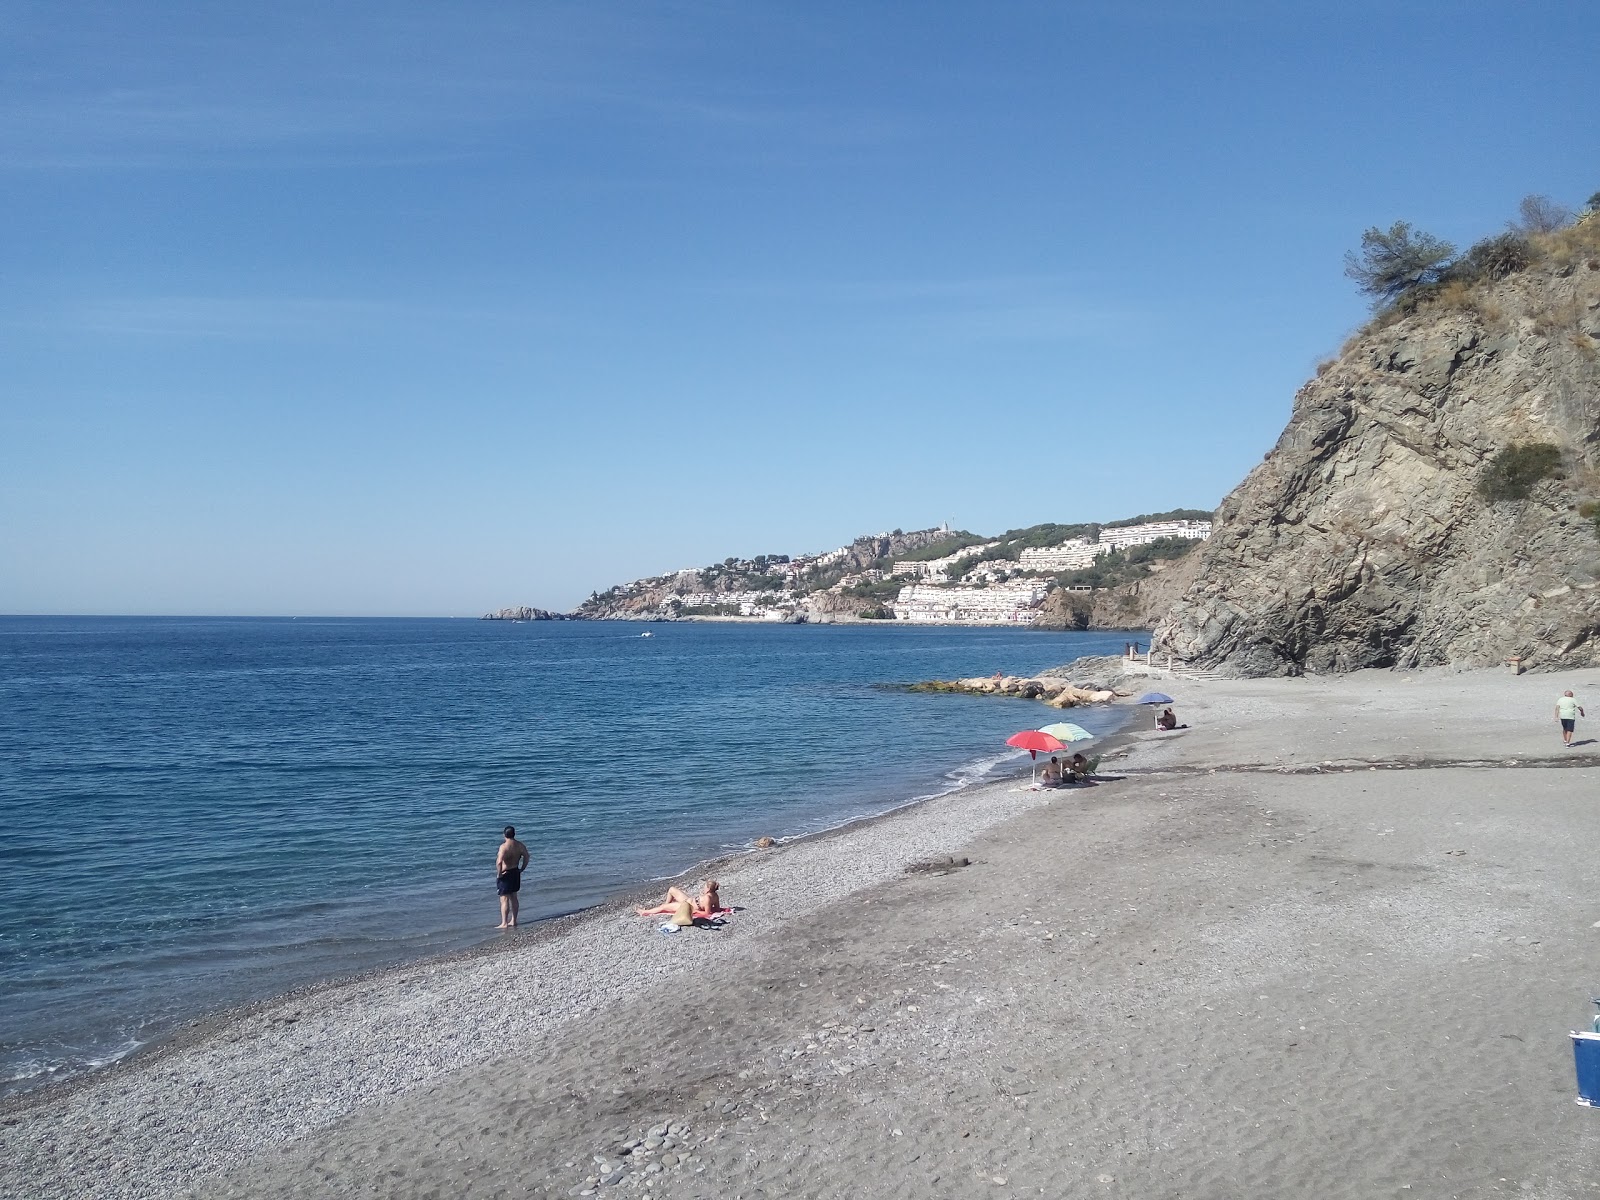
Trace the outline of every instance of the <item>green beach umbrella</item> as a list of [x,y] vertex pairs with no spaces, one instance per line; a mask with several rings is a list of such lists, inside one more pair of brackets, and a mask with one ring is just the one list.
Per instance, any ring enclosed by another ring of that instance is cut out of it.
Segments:
[[1068,722],[1061,722],[1042,727],[1039,731],[1052,736],[1064,743],[1069,743],[1094,739],[1095,735],[1076,724]]

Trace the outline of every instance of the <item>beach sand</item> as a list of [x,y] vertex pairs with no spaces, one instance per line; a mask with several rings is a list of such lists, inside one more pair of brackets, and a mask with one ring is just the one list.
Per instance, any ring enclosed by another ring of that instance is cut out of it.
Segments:
[[[0,1123],[0,1193],[10,1196],[643,1196],[675,1198],[850,1196],[1600,1196],[1600,1112],[1575,1105],[1569,1030],[1587,1022],[1600,970],[1600,746],[1561,746],[1552,705],[1564,686],[1600,702],[1596,672],[1533,676],[1438,671],[1307,680],[1164,682],[1192,730],[1138,734],[1096,786],[1045,793],[999,783],[718,868],[725,899],[743,907],[726,928],[667,934],[616,906],[521,933],[508,951],[413,967],[289,998],[69,1092],[13,1106]],[[914,869],[953,853],[969,867]]]

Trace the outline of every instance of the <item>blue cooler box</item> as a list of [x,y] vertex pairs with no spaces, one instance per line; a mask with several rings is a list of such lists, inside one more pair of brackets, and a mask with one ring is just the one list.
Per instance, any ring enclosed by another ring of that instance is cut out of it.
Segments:
[[1592,1107],[1600,1107],[1600,1032],[1572,1032],[1577,1079],[1578,1103]]

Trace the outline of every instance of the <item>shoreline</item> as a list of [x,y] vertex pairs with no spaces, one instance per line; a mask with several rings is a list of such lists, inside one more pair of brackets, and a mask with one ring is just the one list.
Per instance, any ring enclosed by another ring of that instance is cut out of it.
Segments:
[[[348,989],[383,983],[386,979],[420,971],[446,970],[526,949],[528,943],[554,941],[577,930],[583,920],[627,913],[673,886],[687,887],[712,871],[723,871],[759,856],[771,857],[795,847],[845,837],[933,802],[1027,780],[1032,775],[1019,769],[984,780],[958,784],[943,791],[896,801],[886,808],[847,819],[834,826],[802,833],[780,835],[773,847],[734,850],[697,861],[679,872],[635,880],[597,902],[575,910],[538,919],[518,927],[519,932],[497,936],[493,927],[475,944],[370,967],[355,972],[310,981],[261,997],[228,1004],[169,1027],[114,1060],[0,1096],[0,1120],[10,1119],[140,1071],[157,1068],[164,1057],[199,1047],[274,1010],[336,996]],[[1131,708],[1115,730],[1096,739],[1097,752],[1126,742],[1126,732],[1135,715]],[[1041,704],[1041,713],[1054,711]],[[1116,709],[1115,703],[1097,707]]]
[[1599,739],[1563,752],[1547,709],[1556,688],[1600,683],[1592,671],[1561,677],[1438,672],[1306,680],[1182,681],[1177,711],[1193,728],[1166,734],[1126,726],[1101,749],[1103,782],[1092,788],[1030,791],[1019,774],[716,865],[728,900],[743,908],[726,928],[667,935],[614,905],[564,918],[514,945],[340,986],[261,1010],[216,1036],[0,1123],[0,1183],[30,1197],[131,1196],[583,1195],[617,1175],[616,1196],[685,1200],[709,1194],[967,1196],[976,1191],[1202,1197],[1318,1193],[1589,1196],[1600,1127],[1574,1103],[1566,1028],[1580,1027],[1599,926]]
[[[995,629],[1049,633],[1143,633],[1147,640],[1151,629],[1145,625],[1090,625],[1082,628],[1034,623],[899,620],[892,618],[866,618],[853,614],[839,613],[793,620],[724,615],[658,616],[626,616],[582,617],[569,615],[554,619],[599,624],[665,624],[724,623],[757,626],[798,626],[863,625],[888,628]],[[478,620],[499,619],[483,617]]]
[[[451,1012],[443,1021],[470,1021],[476,998],[507,972],[557,980],[557,996],[522,1023],[549,1033],[583,1017],[600,994],[611,1006],[692,965],[661,960],[679,942],[657,933],[658,921],[634,916],[630,906],[663,890],[628,892],[605,905],[529,927],[529,934],[433,959],[311,986],[206,1018],[172,1039],[84,1077],[18,1096],[0,1109],[0,1162],[9,1162],[36,1196],[170,1195],[176,1184],[166,1160],[175,1147],[203,1139],[222,1151],[202,1173],[237,1165],[250,1155],[327,1127],[373,1098],[398,1099],[455,1070],[492,1059],[495,1046],[526,1037],[532,1031],[471,1039],[478,1048],[452,1061],[455,1037],[433,1045],[416,1071],[403,1068],[439,1020],[412,1021],[402,1050],[392,1030],[376,1028],[371,1013],[404,1013],[414,995],[440,989]],[[874,837],[887,852],[917,816],[942,807],[944,819],[968,836],[1055,794],[1018,787],[1019,779],[1003,779],[901,806],[898,810],[781,844],[771,852],[734,855],[724,876],[724,894],[739,910],[726,931],[684,931],[682,942],[724,957],[737,951],[753,900],[776,907],[805,903],[800,875],[822,874],[822,857],[832,843]],[[53,1127],[87,1121],[120,1126],[118,1161],[133,1157],[145,1168],[114,1184],[78,1165],[52,1170]],[[318,1075],[312,1105],[291,1118],[268,1097],[281,1089],[269,1080],[332,1048],[341,1061]],[[844,898],[859,887],[895,876],[918,855],[938,856],[930,846],[902,862],[875,854],[876,869],[854,864],[870,880],[837,878],[828,895],[813,896],[810,907]],[[183,1114],[183,1102],[210,1077],[229,1091],[227,1108]],[[996,814],[964,821],[957,806],[1019,796]],[[188,1128],[174,1141],[166,1122],[140,1119],[149,1112],[175,1113]],[[605,964],[628,947],[630,968],[621,979]],[[391,1062],[375,1069],[380,1044],[388,1048]],[[319,1028],[310,1039],[295,1036],[315,1022]],[[12,1182],[0,1166],[0,1185]],[[79,1178],[95,1180],[79,1191]],[[255,1096],[241,1105],[241,1091]]]

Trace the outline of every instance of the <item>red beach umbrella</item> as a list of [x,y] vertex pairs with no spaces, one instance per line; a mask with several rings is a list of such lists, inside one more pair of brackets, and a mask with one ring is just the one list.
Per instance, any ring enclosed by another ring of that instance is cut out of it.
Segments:
[[1006,740],[1007,745],[1028,750],[1032,758],[1036,760],[1038,751],[1052,752],[1065,749],[1065,745],[1056,737],[1038,730],[1024,730],[1013,735]]

